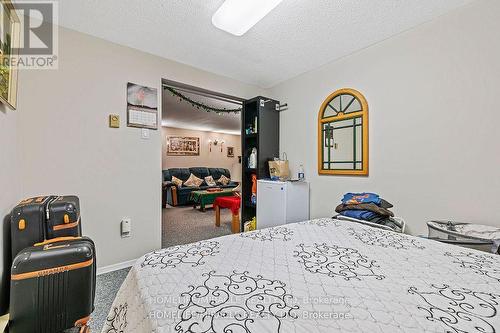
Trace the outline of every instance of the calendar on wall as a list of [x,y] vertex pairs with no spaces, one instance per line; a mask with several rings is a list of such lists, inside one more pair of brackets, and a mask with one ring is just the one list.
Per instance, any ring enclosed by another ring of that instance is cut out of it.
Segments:
[[139,85],[129,82],[127,85],[127,126],[132,127],[153,129],[158,130],[158,93],[156,88],[152,88]]

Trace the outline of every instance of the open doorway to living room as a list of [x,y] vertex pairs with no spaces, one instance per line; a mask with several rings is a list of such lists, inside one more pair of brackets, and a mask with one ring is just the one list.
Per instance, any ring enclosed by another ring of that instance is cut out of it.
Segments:
[[218,93],[179,83],[164,80],[162,92],[162,164],[163,184],[162,217],[162,246],[167,247],[185,244],[230,234],[237,224],[239,231],[239,211],[235,209],[217,209],[217,215],[214,206],[215,200],[226,201],[233,198],[237,201],[242,169],[241,158],[241,111],[243,99]]

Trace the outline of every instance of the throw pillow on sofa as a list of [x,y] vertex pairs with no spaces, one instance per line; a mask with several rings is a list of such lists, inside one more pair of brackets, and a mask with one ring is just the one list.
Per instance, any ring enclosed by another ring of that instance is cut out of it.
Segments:
[[219,183],[223,185],[224,186],[228,185],[230,181],[230,179],[223,175],[216,181]]
[[217,185],[214,179],[213,180],[213,176],[208,176],[204,178],[207,185],[210,186],[215,186]]
[[174,176],[172,176],[172,178],[171,182],[178,187],[181,187],[183,183],[182,180]]
[[184,182],[184,186],[191,187],[199,187],[203,182],[203,180],[197,177],[193,174],[191,173],[190,177]]

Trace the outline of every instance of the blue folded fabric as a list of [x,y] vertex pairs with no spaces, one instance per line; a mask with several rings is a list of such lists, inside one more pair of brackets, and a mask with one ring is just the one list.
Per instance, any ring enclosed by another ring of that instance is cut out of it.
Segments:
[[366,210],[345,210],[340,213],[340,214],[348,217],[355,218],[360,220],[364,220],[368,221],[378,216],[376,213]]
[[373,203],[377,205],[380,205],[381,201],[381,199],[379,195],[374,193],[346,193],[343,198],[342,201],[343,204],[356,204],[369,203]]

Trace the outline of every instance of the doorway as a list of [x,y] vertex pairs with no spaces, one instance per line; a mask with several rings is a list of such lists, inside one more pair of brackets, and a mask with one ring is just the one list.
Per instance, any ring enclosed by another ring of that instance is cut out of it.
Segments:
[[[220,227],[215,226],[215,213],[212,208],[213,198],[219,195],[232,196],[241,181],[242,168],[241,159],[241,111],[244,99],[169,80],[162,80],[162,120],[161,124],[162,146],[162,248],[176,246],[231,234],[232,215],[230,210],[221,210]],[[224,193],[201,195],[213,190],[224,192]],[[224,177],[230,179],[227,183]]]

